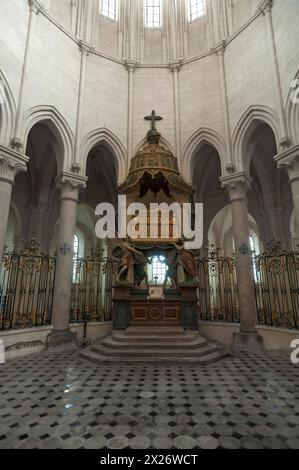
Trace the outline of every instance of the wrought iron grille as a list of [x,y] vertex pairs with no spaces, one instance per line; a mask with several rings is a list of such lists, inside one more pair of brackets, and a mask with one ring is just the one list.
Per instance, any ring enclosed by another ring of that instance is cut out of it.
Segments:
[[255,267],[256,277],[255,281],[256,291],[256,298],[259,324],[294,329],[299,329],[299,253],[290,251],[290,252],[282,250],[281,244],[273,240],[267,246],[266,252],[259,256],[255,256]]
[[13,252],[4,254],[0,274],[0,330],[35,327],[49,325],[51,321],[55,271],[55,259],[41,252],[39,245],[34,239],[25,244],[24,250],[19,253]]
[[[53,300],[55,271],[55,258],[41,252],[38,244],[32,239],[20,253],[13,252],[4,254],[0,271],[0,330],[45,326],[51,324],[51,316]],[[299,253],[283,251],[279,242],[271,241],[265,253],[253,257],[255,276],[255,290],[259,324],[292,329],[299,329]],[[224,258],[216,247],[211,246],[207,257],[198,259],[198,302],[199,314],[202,321],[217,321],[238,323],[240,321],[236,269],[234,256]],[[115,279],[113,261],[104,257],[102,251],[97,248],[92,251],[90,256],[78,260],[72,288],[70,322],[107,321],[111,320],[113,283]]]
[[199,300],[198,304],[200,317],[202,321],[219,321],[237,323],[240,321],[238,301],[238,294],[235,261],[234,257],[224,257],[219,254],[219,250],[213,244],[209,248],[208,256],[203,258],[198,259],[198,270],[199,274],[198,281],[198,296]]
[[94,248],[89,257],[82,258],[77,261],[76,272],[72,288],[71,305],[71,323],[87,321],[110,321],[112,317],[112,299],[113,277],[113,261],[103,257],[103,251],[98,248]]

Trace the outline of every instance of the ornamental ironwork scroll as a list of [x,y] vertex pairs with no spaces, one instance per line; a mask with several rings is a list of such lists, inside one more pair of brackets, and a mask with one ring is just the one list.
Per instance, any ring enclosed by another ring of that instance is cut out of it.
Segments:
[[89,321],[110,321],[112,309],[112,296],[113,276],[114,270],[112,261],[104,257],[103,252],[100,248],[96,248],[91,251],[90,256],[79,259],[76,264],[76,271],[73,282],[71,301],[71,323]]
[[266,251],[262,254],[255,257],[255,270],[256,298],[259,324],[292,329],[299,329],[299,252],[287,251],[283,250],[280,242],[273,240],[267,245]]
[[4,330],[35,327],[50,325],[53,299],[55,268],[55,258],[52,257],[40,251],[40,246],[35,240],[31,240],[25,243],[24,249],[20,252],[12,252],[4,254],[0,271],[0,330]]
[[235,323],[239,323],[239,316],[238,297],[237,282],[235,264],[235,259],[233,256],[229,257],[224,257],[220,255],[220,250],[213,245],[209,245],[208,257],[203,257],[198,259],[198,270],[199,274],[198,293],[199,303],[198,301],[199,314],[202,321],[218,321]]

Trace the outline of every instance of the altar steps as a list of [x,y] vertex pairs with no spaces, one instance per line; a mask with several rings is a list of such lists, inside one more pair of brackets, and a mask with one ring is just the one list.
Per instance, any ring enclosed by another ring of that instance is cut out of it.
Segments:
[[109,347],[115,349],[119,349],[120,347],[134,349],[146,349],[159,347],[159,349],[165,349],[163,348],[172,349],[180,348],[185,349],[197,349],[207,344],[206,340],[198,335],[194,337],[194,335],[186,338],[180,338],[175,336],[171,337],[161,336],[154,336],[146,337],[139,336],[127,337],[125,335],[114,334],[106,338],[102,341],[101,346]]
[[112,335],[107,337],[81,352],[80,356],[83,358],[99,364],[106,363],[114,363],[171,362],[180,363],[185,362],[189,363],[209,364],[224,358],[229,355],[228,351],[208,341],[196,332],[186,332],[180,327],[131,327],[124,331],[113,331]]

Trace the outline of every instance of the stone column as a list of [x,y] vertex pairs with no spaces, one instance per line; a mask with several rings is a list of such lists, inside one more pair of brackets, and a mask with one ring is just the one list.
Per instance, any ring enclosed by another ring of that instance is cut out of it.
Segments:
[[256,328],[257,322],[257,312],[255,298],[255,293],[254,278],[252,256],[250,248],[250,238],[248,214],[247,203],[247,192],[250,187],[250,180],[246,173],[242,172],[229,175],[221,178],[222,187],[226,189],[229,193],[232,215],[233,230],[235,245],[236,269],[238,288],[238,295],[240,314],[240,332],[234,335],[234,346],[238,348],[254,350],[262,350],[262,338],[258,336]]
[[1,219],[0,226],[0,262],[2,259],[3,253],[10,207],[12,190],[16,174],[21,171],[26,171],[27,167],[26,165],[29,160],[26,156],[17,153],[10,149],[0,145],[0,215]]
[[82,121],[84,101],[84,95],[85,81],[87,58],[92,48],[89,44],[81,40],[79,44],[79,48],[81,52],[80,74],[79,83],[78,101],[77,108],[76,134],[75,137],[75,162],[80,162],[80,149],[81,135]]
[[299,243],[299,145],[296,145],[285,152],[276,156],[275,161],[277,162],[278,168],[285,168],[288,173],[289,178],[293,197],[293,201],[295,214],[295,222],[296,240],[296,244]]
[[173,74],[173,79],[174,101],[174,105],[175,127],[176,151],[176,156],[180,166],[181,164],[181,136],[180,115],[180,111],[179,88],[179,73],[181,65],[181,61],[173,61],[169,63]]
[[227,158],[227,165],[231,167],[233,166],[232,155],[232,144],[231,131],[229,110],[228,97],[226,76],[225,63],[224,57],[225,49],[225,41],[222,41],[216,45],[215,45],[214,49],[218,57],[219,63],[220,76],[221,84],[221,91],[222,101],[223,115],[225,130],[226,140],[228,153]]
[[232,35],[234,31],[233,16],[233,9],[234,7],[233,0],[227,0],[227,13],[228,31],[228,36],[230,36]]
[[24,102],[25,88],[27,83],[29,62],[29,58],[33,36],[35,17],[39,12],[41,8],[40,4],[35,0],[28,0],[28,5],[30,9],[29,14],[29,18],[28,25],[23,64],[19,94],[16,120],[15,129],[15,134],[12,140],[12,146],[15,150],[19,150],[23,148],[22,135],[22,123],[24,107]]
[[69,327],[72,280],[73,254],[73,242],[76,223],[77,209],[79,195],[79,191],[85,187],[87,179],[77,174],[64,172],[59,179],[59,183],[61,191],[60,217],[57,244],[56,272],[55,277],[53,306],[52,313],[52,320],[53,330],[48,339],[48,346],[57,346],[64,343],[74,342],[76,335],[71,332]]
[[133,131],[134,109],[134,74],[137,66],[137,62],[133,60],[127,60],[125,63],[128,73],[128,111],[127,134],[127,141],[128,163],[133,156],[132,151],[133,153]]

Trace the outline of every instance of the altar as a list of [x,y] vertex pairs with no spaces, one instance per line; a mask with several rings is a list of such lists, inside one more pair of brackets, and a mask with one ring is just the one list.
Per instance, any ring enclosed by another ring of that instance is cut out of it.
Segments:
[[146,325],[155,326],[179,326],[181,323],[181,303],[177,300],[168,300],[163,299],[159,300],[151,300],[143,301],[133,300],[131,303],[131,309],[130,314],[132,326],[142,326]]
[[[192,188],[184,180],[179,171],[177,159],[170,151],[160,144],[161,136],[154,123],[163,119],[153,112],[144,119],[151,121],[151,128],[147,135],[147,143],[142,150],[138,152],[132,160],[127,178],[119,188],[119,195],[126,196],[127,204],[141,203],[146,210],[143,218],[138,220],[138,236],[125,239],[115,239],[111,244],[111,252],[115,266],[115,279],[113,291],[113,314],[115,330],[123,330],[131,326],[153,326],[176,327],[181,326],[185,329],[198,329],[197,301],[197,289],[198,285],[196,261],[196,253],[185,249],[184,240],[178,234],[177,226],[181,224],[180,215],[173,210],[169,211],[167,219],[160,209],[153,228],[151,210],[147,211],[153,205],[170,207],[174,202],[179,208],[185,204],[191,205],[193,198]],[[135,219],[132,214],[132,224]]]
[[196,287],[191,285],[183,287],[181,292],[175,291],[175,293],[170,289],[163,298],[150,298],[146,295],[146,291],[139,291],[126,287],[119,287],[115,289],[114,300],[114,330],[124,330],[131,326],[162,326],[166,327],[181,326],[185,329],[198,330],[197,302]]

